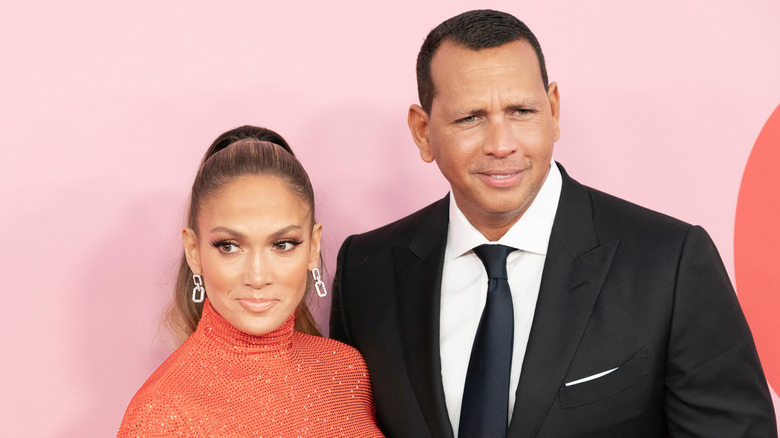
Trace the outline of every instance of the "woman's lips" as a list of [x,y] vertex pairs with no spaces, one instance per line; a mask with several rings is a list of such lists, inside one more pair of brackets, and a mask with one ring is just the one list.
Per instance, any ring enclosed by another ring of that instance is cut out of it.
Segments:
[[272,299],[241,298],[237,300],[242,307],[246,310],[253,313],[260,313],[264,312],[270,308],[278,302],[278,300]]
[[508,171],[485,171],[479,173],[480,178],[489,186],[497,188],[506,188],[511,187],[518,183],[522,177],[523,173],[522,171]]

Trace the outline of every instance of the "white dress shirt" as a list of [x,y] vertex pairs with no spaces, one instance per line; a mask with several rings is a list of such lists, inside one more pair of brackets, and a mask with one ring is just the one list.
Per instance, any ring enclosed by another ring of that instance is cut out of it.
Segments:
[[[484,266],[472,249],[489,242],[467,219],[457,206],[454,197],[450,194],[449,224],[442,278],[440,326],[440,339],[441,371],[446,403],[453,431],[457,437],[465,381],[472,347],[482,312],[486,303],[488,279]],[[511,290],[514,310],[514,338],[510,380],[508,413],[510,421],[520,374],[532,323],[551,231],[561,191],[561,174],[553,161],[546,179],[531,205],[516,223],[496,243],[519,249],[509,255],[507,261],[508,282]]]

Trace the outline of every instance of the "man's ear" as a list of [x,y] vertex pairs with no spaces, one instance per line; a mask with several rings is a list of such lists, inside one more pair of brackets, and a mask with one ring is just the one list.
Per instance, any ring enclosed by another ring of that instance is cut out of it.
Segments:
[[313,268],[317,268],[320,257],[322,227],[322,225],[318,223],[313,226],[311,241],[310,254],[308,269],[310,272]]
[[559,140],[560,136],[559,122],[560,114],[560,103],[559,90],[556,82],[551,82],[548,86],[548,99],[550,103],[551,109],[554,125],[554,141]]
[[420,155],[423,160],[428,163],[432,162],[434,158],[430,147],[428,133],[429,121],[429,117],[426,111],[418,105],[415,104],[410,106],[408,114],[408,124],[413,138],[420,152]]
[[195,274],[202,274],[200,254],[198,243],[198,239],[193,229],[187,227],[182,230],[182,237],[185,257],[189,266],[191,271]]

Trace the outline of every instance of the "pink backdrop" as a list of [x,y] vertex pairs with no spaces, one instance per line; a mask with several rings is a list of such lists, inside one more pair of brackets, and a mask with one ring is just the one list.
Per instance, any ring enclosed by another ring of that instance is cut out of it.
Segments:
[[[758,0],[741,2],[669,1],[517,2],[513,1],[383,2],[282,2],[231,1],[210,3],[186,1],[113,3],[83,0],[72,2],[15,2],[0,9],[0,181],[3,295],[0,426],[3,436],[100,437],[113,435],[134,392],[169,353],[158,325],[161,306],[168,299],[174,266],[180,250],[179,235],[187,191],[202,152],[218,133],[241,124],[259,124],[278,130],[292,143],[313,178],[325,231],[325,256],[332,271],[338,246],[348,233],[365,231],[410,212],[445,194],[447,187],[436,167],[421,162],[405,125],[407,106],[416,102],[414,56],[426,33],[441,20],[473,7],[501,8],[525,20],[543,43],[551,79],[559,82],[562,100],[561,138],[554,155],[582,182],[705,227],[716,242],[733,279],[735,217],[742,174],[760,131],[780,101],[780,3]],[[764,290],[767,299],[777,300],[778,290]]]

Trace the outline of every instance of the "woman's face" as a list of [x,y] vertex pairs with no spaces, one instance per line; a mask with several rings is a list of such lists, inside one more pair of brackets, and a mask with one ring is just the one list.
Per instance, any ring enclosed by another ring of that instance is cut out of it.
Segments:
[[291,314],[304,296],[308,271],[317,266],[320,248],[321,224],[313,224],[310,208],[278,178],[266,176],[240,176],[207,196],[201,203],[197,219],[197,234],[190,228],[183,229],[183,238],[187,260],[193,273],[202,275],[207,295],[214,310],[236,328],[246,334],[261,335],[270,332],[279,327]]

